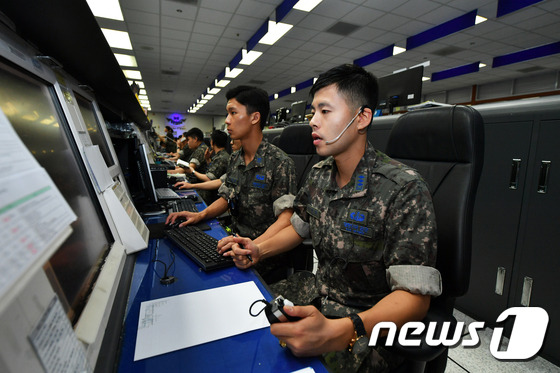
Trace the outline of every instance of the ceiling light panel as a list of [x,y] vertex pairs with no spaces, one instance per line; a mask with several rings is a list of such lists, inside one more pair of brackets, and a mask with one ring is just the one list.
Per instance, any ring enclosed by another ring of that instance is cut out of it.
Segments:
[[101,28],[102,31],[111,48],[115,48],[131,50],[133,49],[131,43],[129,36],[127,32],[109,29]]

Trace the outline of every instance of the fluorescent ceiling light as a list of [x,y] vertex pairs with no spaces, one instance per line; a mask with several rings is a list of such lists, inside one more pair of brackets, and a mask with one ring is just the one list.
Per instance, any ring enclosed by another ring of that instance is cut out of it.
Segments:
[[431,79],[428,77],[423,76],[422,79],[422,81],[428,81]]
[[263,54],[261,52],[253,50],[248,52],[247,51],[246,49],[242,49],[242,58],[239,64],[246,65],[250,65]]
[[215,80],[215,86],[219,87],[223,87],[222,88],[226,86],[230,83],[230,80],[227,80],[223,79],[219,81],[216,78]]
[[123,70],[123,72],[126,78],[136,80],[141,80],[142,78],[140,71],[134,70]]
[[146,95],[138,95],[138,99],[141,100],[148,100],[148,96]]
[[274,99],[278,99],[279,96],[278,93],[275,93],[274,95]]
[[236,78],[242,71],[243,73],[243,69],[237,68],[231,69],[228,67],[226,67],[226,72],[225,77],[228,78]]
[[208,87],[207,92],[210,94],[214,95],[220,92],[221,90],[220,88],[216,88],[216,87],[211,89],[209,88]]
[[429,67],[430,65],[430,60],[427,60],[427,61],[420,63],[416,65],[410,67],[409,69],[412,69],[420,66]]
[[482,68],[487,66],[487,65],[483,63],[479,63],[479,68]]
[[108,42],[110,47],[115,48],[131,50],[133,49],[130,40],[129,36],[127,32],[109,29],[101,28],[102,31],[105,37]]
[[393,55],[397,55],[406,51],[406,48],[399,47],[395,45],[393,48]]
[[475,24],[479,24],[483,22],[487,21],[487,18],[483,17],[479,15],[478,14],[475,18]]
[[320,3],[323,1],[321,0],[300,0],[299,2],[294,5],[293,9],[301,10],[302,11],[309,12],[313,9]]
[[147,93],[145,89],[140,89],[139,92],[140,95],[147,95]]
[[118,0],[87,0],[88,5],[90,8],[94,16],[104,18],[114,19],[115,20],[122,21],[124,20],[120,6]]
[[260,39],[259,43],[269,45],[273,45],[277,41],[293,27],[293,25],[277,22],[269,21],[268,26],[268,32]]
[[296,92],[296,87],[294,86],[291,87],[291,92],[292,94]]
[[203,100],[211,100],[214,96],[215,95],[207,94],[205,96],[204,94]]
[[208,102],[208,99],[204,99],[200,100],[197,106],[202,106]]
[[114,53],[115,56],[120,66],[131,67],[138,67],[137,62],[134,56],[124,54]]

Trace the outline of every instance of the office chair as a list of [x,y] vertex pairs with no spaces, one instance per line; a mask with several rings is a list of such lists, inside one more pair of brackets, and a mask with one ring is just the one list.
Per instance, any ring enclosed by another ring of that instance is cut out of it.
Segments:
[[[436,268],[441,272],[443,288],[441,296],[432,299],[430,308],[424,322],[435,321],[441,326],[444,320],[457,324],[453,314],[455,299],[467,292],[470,280],[472,220],[476,191],[482,170],[484,147],[484,130],[482,116],[473,107],[458,106],[423,109],[409,112],[399,117],[390,133],[385,154],[416,169],[426,181],[432,194],[435,211],[437,227],[438,247]],[[406,359],[405,365],[401,366],[398,372],[443,372],[446,366],[448,349],[444,346],[432,347],[427,345],[422,337],[422,344],[418,347],[392,346],[392,351],[397,352]]]
[[[284,128],[278,140],[278,147],[294,160],[296,171],[296,177],[297,191],[301,188],[305,182],[307,176],[313,165],[322,159],[316,152],[313,142],[311,125],[303,124],[292,124]],[[310,243],[306,242],[291,251],[292,269],[294,271],[306,270],[311,271],[313,268],[313,249]]]

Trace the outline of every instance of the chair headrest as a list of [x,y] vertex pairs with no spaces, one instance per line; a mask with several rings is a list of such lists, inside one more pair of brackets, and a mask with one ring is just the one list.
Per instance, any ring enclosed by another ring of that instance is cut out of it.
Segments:
[[288,154],[315,154],[316,152],[311,133],[312,133],[311,125],[303,124],[293,124],[295,125],[290,125],[284,128],[280,136],[278,143],[278,147]]
[[476,155],[474,150],[479,146],[473,146],[472,141],[477,137],[471,132],[480,129],[480,125],[473,125],[472,120],[482,122],[482,116],[472,107],[462,106],[450,106],[424,109],[408,112],[397,119],[389,137],[386,152],[394,158],[401,159],[411,159],[427,161],[436,161],[466,163],[471,163]]

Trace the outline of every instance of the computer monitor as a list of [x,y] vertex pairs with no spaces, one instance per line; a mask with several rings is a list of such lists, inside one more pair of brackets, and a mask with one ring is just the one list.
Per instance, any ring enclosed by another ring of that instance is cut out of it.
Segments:
[[124,159],[119,158],[122,167],[124,164],[127,171],[125,174],[126,181],[131,195],[131,199],[139,212],[146,213],[161,211],[161,206],[156,193],[156,189],[152,173],[151,171],[149,149],[147,144],[143,143],[137,138],[133,138],[127,145],[129,155],[127,156],[128,162],[127,166],[123,163]]
[[47,171],[54,183],[77,216],[77,220],[71,225],[72,233],[53,255],[46,264],[42,263],[54,289],[72,322],[76,323],[87,302],[92,288],[101,269],[105,258],[114,240],[106,219],[71,131],[54,87],[55,77],[50,81],[46,81],[0,58],[0,107],[25,145],[35,157],[39,164]]
[[85,124],[93,145],[98,145],[101,153],[105,161],[108,168],[112,167],[115,163],[111,151],[100,122],[95,113],[95,109],[93,103],[75,92],[76,99]]
[[305,120],[305,115],[307,106],[307,102],[305,101],[298,101],[291,104],[291,116],[290,120],[292,123],[295,122],[301,122]]
[[395,107],[406,106],[417,104],[421,102],[422,86],[423,66],[419,66],[414,68],[409,69],[390,75],[382,77],[378,79],[379,94],[378,109],[388,109],[391,114]]

